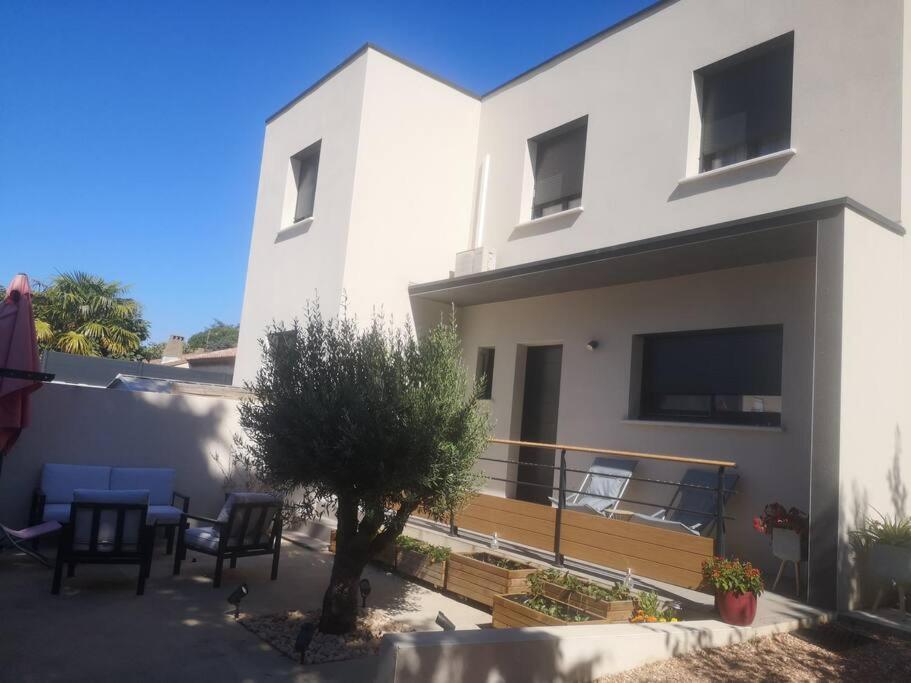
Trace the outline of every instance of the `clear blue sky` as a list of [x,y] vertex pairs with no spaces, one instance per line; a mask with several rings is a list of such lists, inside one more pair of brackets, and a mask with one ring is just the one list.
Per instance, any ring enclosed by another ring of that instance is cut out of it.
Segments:
[[216,318],[239,321],[265,119],[368,40],[472,90],[483,92],[649,4],[652,0],[481,2],[368,2],[151,0],[134,2],[1,0],[0,11],[0,273],[4,285],[20,270],[44,280],[59,271],[82,270],[130,284],[152,325],[152,340],[161,340],[171,333],[192,334]]

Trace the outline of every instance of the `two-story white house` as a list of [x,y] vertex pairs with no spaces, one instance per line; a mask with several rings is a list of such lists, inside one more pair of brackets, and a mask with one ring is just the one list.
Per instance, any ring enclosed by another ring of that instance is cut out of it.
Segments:
[[[752,518],[773,500],[810,512],[809,595],[813,603],[851,605],[856,594],[846,534],[871,510],[911,513],[906,491],[911,462],[904,440],[909,430],[911,255],[903,226],[911,209],[911,77],[911,5],[904,0],[838,1],[667,0],[593,36],[482,96],[473,93],[369,44],[363,47],[267,121],[234,383],[252,379],[259,362],[259,340],[270,322],[300,316],[304,301],[317,295],[324,312],[337,312],[344,292],[349,312],[366,319],[375,307],[426,327],[455,305],[468,367],[485,375],[493,430],[497,437],[737,461],[739,491],[730,500],[727,550],[775,570],[766,539],[751,528]],[[679,479],[681,465],[641,462],[639,477]],[[534,501],[546,493],[490,480],[489,490]],[[541,482],[536,471],[487,462],[486,471]],[[633,480],[627,495],[632,501],[672,494]],[[491,451],[515,462],[519,452],[495,445]],[[553,452],[527,452],[523,456],[553,463]]]

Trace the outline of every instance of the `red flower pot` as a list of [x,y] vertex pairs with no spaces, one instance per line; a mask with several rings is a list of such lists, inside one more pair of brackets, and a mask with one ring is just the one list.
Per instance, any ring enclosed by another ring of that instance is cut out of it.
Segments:
[[728,624],[738,626],[749,626],[754,620],[757,607],[757,597],[753,592],[740,593],[729,591],[728,592],[716,593],[715,600],[717,608],[723,621]]

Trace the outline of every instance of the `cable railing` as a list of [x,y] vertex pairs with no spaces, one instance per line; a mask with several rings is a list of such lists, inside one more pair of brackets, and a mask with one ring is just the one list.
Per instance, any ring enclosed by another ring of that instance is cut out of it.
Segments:
[[[487,475],[490,480],[556,492],[556,497],[549,497],[556,506],[553,551],[556,563],[562,567],[565,559],[561,551],[561,531],[563,520],[563,512],[567,507],[567,495],[576,494],[590,498],[612,501],[615,505],[604,514],[609,518],[623,511],[616,509],[620,502],[651,507],[658,507],[664,510],[707,518],[706,530],[714,526],[716,555],[725,555],[725,521],[733,518],[725,514],[725,501],[734,491],[733,487],[725,488],[726,473],[737,466],[735,462],[730,461],[589,447],[494,438],[489,438],[489,443],[515,447],[551,450],[559,454],[559,465],[483,456],[478,460],[517,467],[516,477],[502,477]],[[699,483],[636,476],[631,471],[629,475],[608,475],[614,478],[665,486],[673,486],[677,490],[668,504],[659,505],[653,502],[629,498],[624,495],[616,496],[603,495],[586,490],[567,488],[567,475],[571,473],[584,475],[601,476],[586,470],[567,467],[567,452],[612,456],[622,458],[689,465],[694,467],[715,469],[717,475],[712,486]],[[701,490],[713,493],[714,503],[712,511],[688,508],[675,504],[682,489]],[[557,485],[519,479],[518,466],[544,469],[559,473]],[[458,531],[454,518],[450,520],[450,531],[456,535]]]

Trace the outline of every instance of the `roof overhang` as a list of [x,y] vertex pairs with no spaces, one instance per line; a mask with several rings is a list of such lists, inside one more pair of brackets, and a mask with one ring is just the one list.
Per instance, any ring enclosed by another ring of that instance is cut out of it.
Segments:
[[904,228],[847,197],[828,201],[588,251],[454,278],[409,286],[411,298],[465,306],[617,285],[813,256],[816,248],[817,221],[836,215],[847,206],[884,228],[903,236]]

